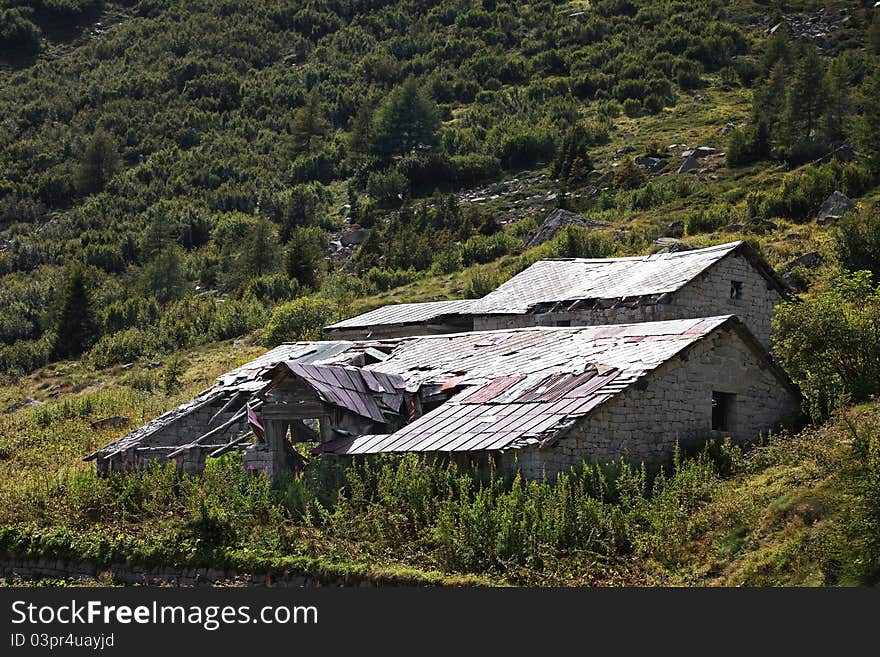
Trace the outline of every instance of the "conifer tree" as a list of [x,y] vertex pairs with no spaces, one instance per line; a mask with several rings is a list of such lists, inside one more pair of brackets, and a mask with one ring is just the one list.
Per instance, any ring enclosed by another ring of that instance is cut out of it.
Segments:
[[55,328],[57,335],[53,356],[57,358],[69,358],[77,356],[90,346],[95,335],[95,323],[88,278],[84,269],[77,264],[70,270],[63,288],[60,308]]
[[409,153],[419,147],[433,147],[440,124],[439,111],[435,103],[415,79],[411,78],[392,91],[378,110],[375,127],[374,147],[378,156],[385,158]]
[[313,88],[307,96],[305,104],[296,110],[292,121],[291,132],[298,147],[306,151],[312,151],[315,139],[326,135],[330,127],[329,123],[323,114],[323,107],[316,88]]

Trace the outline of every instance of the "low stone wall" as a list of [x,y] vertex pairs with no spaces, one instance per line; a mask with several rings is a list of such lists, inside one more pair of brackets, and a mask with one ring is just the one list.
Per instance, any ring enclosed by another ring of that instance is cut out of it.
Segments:
[[13,557],[0,558],[0,578],[13,578],[32,579],[41,578],[64,579],[89,579],[106,584],[199,587],[224,586],[268,586],[283,587],[358,586],[367,587],[376,585],[364,578],[346,582],[339,578],[324,581],[314,577],[301,574],[277,573],[242,573],[214,568],[200,567],[142,566],[124,563],[101,565],[86,561],[72,561],[48,559],[28,559]]

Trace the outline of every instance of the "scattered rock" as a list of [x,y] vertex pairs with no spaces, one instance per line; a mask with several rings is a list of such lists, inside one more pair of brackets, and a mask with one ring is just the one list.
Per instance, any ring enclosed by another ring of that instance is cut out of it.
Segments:
[[728,122],[718,130],[721,134],[725,134],[729,132],[734,129],[736,127],[734,123],[730,122]]
[[711,147],[701,146],[694,149],[687,150],[682,153],[682,157],[687,158],[697,158],[697,159],[711,155],[715,153],[716,149]]
[[798,240],[802,238],[801,234],[796,232],[792,232],[785,235],[785,239],[788,241],[794,241]]
[[160,360],[159,361],[155,361],[147,364],[145,369],[155,369],[163,366],[164,365],[164,361]]
[[738,224],[730,224],[724,227],[722,230],[729,233],[740,232],[745,228],[744,224]]
[[684,230],[684,221],[676,221],[668,224],[665,235],[672,238],[679,238],[683,236]]
[[130,362],[130,363],[123,364],[121,367],[122,370],[126,371],[130,370],[134,367],[134,363]]
[[661,170],[666,166],[666,162],[662,159],[649,156],[638,156],[633,160],[640,168],[652,172],[656,172]]
[[784,267],[784,271],[791,271],[798,267],[803,267],[807,269],[815,269],[822,261],[822,257],[820,253],[816,251],[812,251],[802,255],[786,264]]
[[823,203],[820,207],[817,213],[817,223],[823,225],[839,219],[848,211],[854,207],[854,202],[844,194],[838,191],[834,191]]
[[340,238],[340,241],[343,246],[351,246],[361,244],[370,234],[370,229],[360,228],[355,228],[342,234]]
[[92,429],[97,430],[108,428],[121,428],[130,424],[130,418],[125,416],[120,416],[117,415],[97,420],[91,423]]
[[770,230],[775,230],[778,226],[775,222],[757,217],[753,217],[748,220],[748,226],[750,229],[758,232],[762,232]]
[[621,134],[621,138],[627,140],[634,139],[634,134],[630,132],[625,132]]
[[627,145],[627,146],[622,147],[615,150],[615,154],[620,155],[630,153],[635,151],[635,149],[631,146]]
[[542,224],[525,239],[523,244],[524,248],[531,248],[539,245],[551,239],[561,230],[567,225],[572,224],[588,227],[603,227],[607,225],[603,223],[591,220],[570,211],[561,208],[557,208],[550,213],[545,219]]
[[654,245],[662,247],[659,252],[662,253],[668,253],[693,250],[693,247],[678,239],[670,238],[659,238],[654,241]]
[[700,163],[696,158],[692,157],[688,157],[680,167],[678,168],[677,173],[691,173],[700,169]]
[[32,407],[37,405],[41,402],[32,397],[29,397],[19,402],[14,403],[6,408],[5,411],[7,414],[15,412],[19,410]]

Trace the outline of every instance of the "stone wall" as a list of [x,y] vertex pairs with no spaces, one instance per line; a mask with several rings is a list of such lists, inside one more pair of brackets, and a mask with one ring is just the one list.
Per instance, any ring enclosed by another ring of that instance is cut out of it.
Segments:
[[[646,304],[633,308],[582,310],[538,314],[477,316],[474,320],[474,330],[500,330],[538,326],[556,326],[560,325],[583,326],[649,322],[726,315],[737,315],[766,348],[770,347],[771,322],[775,305],[783,299],[777,290],[768,286],[767,281],[741,254],[734,252],[714,265],[673,294],[667,303]],[[742,296],[738,300],[730,297],[732,280],[742,282]]]
[[[519,468],[526,477],[541,478],[587,461],[610,461],[626,456],[636,461],[655,462],[671,456],[677,441],[684,446],[710,438],[730,437],[739,444],[754,441],[782,420],[796,415],[799,410],[799,399],[732,329],[721,329],[695,345],[682,356],[674,358],[642,379],[646,385],[634,385],[614,397],[577,424],[553,445],[543,449],[527,448],[505,456],[505,468]],[[729,431],[712,431],[712,391],[734,394]]]
[[[99,474],[106,474],[112,471],[137,469],[143,467],[152,461],[166,462],[166,456],[171,450],[161,448],[182,446],[231,419],[240,410],[223,412],[210,427],[207,423],[225,403],[221,400],[200,407],[189,413],[172,420],[142,439],[139,446],[116,455],[109,459],[97,458],[96,465]],[[175,458],[175,462],[182,472],[197,473],[204,469],[206,456],[210,448],[195,448],[183,453]],[[224,443],[248,429],[247,421],[245,417],[209,439],[209,444],[216,445]]]
[[89,561],[76,561],[41,558],[33,559],[7,556],[0,558],[0,578],[12,578],[31,579],[39,578],[66,579],[71,586],[70,580],[94,580],[103,584],[194,587],[227,586],[315,587],[328,585],[371,586],[388,583],[378,582],[374,584],[368,579],[351,578],[347,580],[336,577],[321,579],[304,574],[290,573],[248,573],[210,567],[187,567],[158,565],[154,566],[123,563],[99,565]]

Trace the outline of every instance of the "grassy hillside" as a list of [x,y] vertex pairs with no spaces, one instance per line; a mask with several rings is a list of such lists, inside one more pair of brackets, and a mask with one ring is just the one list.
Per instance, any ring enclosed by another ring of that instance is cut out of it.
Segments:
[[[880,125],[880,13],[871,2],[652,2],[636,0],[507,3],[490,1],[227,2],[0,0],[0,482],[0,551],[59,557],[224,564],[243,569],[303,569],[330,577],[354,573],[387,581],[596,584],[850,584],[877,582],[877,395],[880,391]],[[315,337],[330,320],[387,303],[480,296],[540,257],[631,255],[655,250],[662,236],[699,246],[746,238],[797,288],[805,302],[781,309],[777,353],[803,392],[813,426],[744,454],[725,446],[681,457],[660,475],[623,464],[587,469],[556,485],[491,480],[391,459],[348,473],[319,468],[277,491],[239,474],[232,458],[215,463],[205,477],[178,479],[166,470],[100,481],[80,457],[202,389],[217,375],[282,340]],[[548,212],[562,205],[602,223],[524,252],[521,241]],[[856,202],[843,219],[824,224],[814,218],[824,199],[837,189]],[[714,148],[692,173],[676,173],[697,146]],[[346,246],[342,237],[361,227],[371,231],[360,245]],[[124,415],[122,425],[93,428],[93,421]]]

